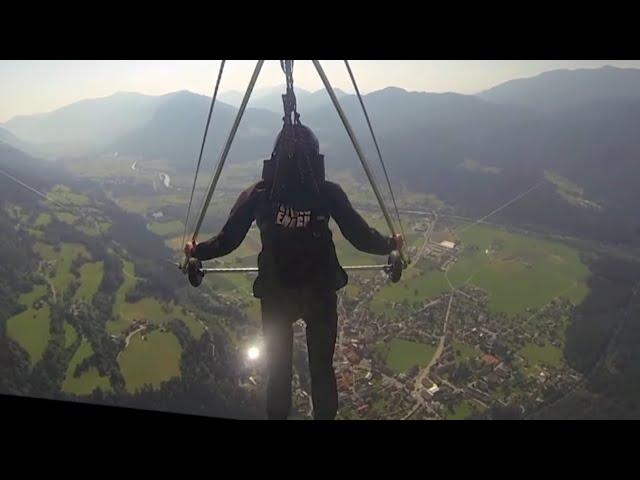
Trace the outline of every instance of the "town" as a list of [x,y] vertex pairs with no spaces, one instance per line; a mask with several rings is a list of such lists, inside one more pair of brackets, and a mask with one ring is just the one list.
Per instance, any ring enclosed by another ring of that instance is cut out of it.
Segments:
[[[517,315],[511,318],[501,313],[491,312],[486,292],[469,284],[456,288],[416,305],[408,302],[399,302],[391,305],[396,315],[376,313],[370,307],[371,301],[387,282],[384,273],[370,276],[351,276],[350,281],[359,293],[354,299],[342,293],[339,305],[339,332],[334,363],[339,391],[340,404],[339,419],[430,419],[471,418],[495,406],[515,406],[524,416],[575,387],[582,377],[562,362],[536,362],[520,353],[525,345],[560,347],[562,320],[569,315],[572,305],[562,298],[556,299],[535,315]],[[429,219],[415,222],[412,229],[424,235],[424,243],[418,247],[412,247],[409,252],[416,264],[446,272],[464,253],[465,245],[458,244],[451,234],[450,224],[440,219],[441,227],[436,226],[437,215]],[[384,348],[390,341],[424,345],[431,353],[428,360],[414,363],[402,371],[392,368],[387,360],[389,353]],[[310,383],[303,362],[294,375],[294,407],[304,416],[311,418]],[[304,329],[298,321],[295,337],[296,356],[303,358],[306,354]]]

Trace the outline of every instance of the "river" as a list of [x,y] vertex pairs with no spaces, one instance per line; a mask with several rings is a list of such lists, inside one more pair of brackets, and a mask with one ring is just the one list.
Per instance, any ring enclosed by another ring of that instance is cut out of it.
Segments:
[[159,175],[163,183],[166,188],[171,188],[170,183],[170,177],[168,174],[164,173],[160,173]]

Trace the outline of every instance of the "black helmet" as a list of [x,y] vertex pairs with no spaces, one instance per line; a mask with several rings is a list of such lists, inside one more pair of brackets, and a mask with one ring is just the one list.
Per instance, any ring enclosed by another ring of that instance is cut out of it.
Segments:
[[272,191],[272,195],[279,196],[292,194],[305,197],[309,194],[315,195],[318,191],[320,181],[324,180],[323,159],[319,151],[319,143],[317,137],[310,128],[297,122],[292,124],[285,124],[276,139],[271,159],[274,171]]
[[273,156],[278,152],[282,151],[286,152],[290,157],[299,153],[315,156],[319,156],[319,143],[317,137],[311,129],[301,123],[296,123],[292,124],[285,124],[277,137],[274,145]]

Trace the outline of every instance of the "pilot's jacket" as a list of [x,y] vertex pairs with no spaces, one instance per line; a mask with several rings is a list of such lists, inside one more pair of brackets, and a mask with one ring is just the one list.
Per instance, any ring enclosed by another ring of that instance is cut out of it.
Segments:
[[309,287],[317,290],[334,291],[345,286],[349,278],[337,259],[331,231],[328,226],[330,218],[334,219],[345,238],[359,250],[372,254],[381,255],[389,254],[394,248],[393,240],[380,234],[377,230],[371,228],[353,207],[342,188],[336,183],[324,181],[319,185],[321,202],[304,203],[293,201],[271,200],[265,181],[260,181],[241,193],[220,233],[209,240],[198,244],[192,255],[201,260],[206,260],[224,256],[236,249],[244,239],[254,219],[261,233],[262,249],[258,257],[259,274],[253,286],[254,296],[260,298],[271,289]]

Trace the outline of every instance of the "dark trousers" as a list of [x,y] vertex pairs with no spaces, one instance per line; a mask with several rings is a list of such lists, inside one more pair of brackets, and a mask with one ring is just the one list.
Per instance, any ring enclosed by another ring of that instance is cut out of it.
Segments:
[[312,289],[300,289],[298,290],[280,290],[274,293],[265,294],[261,300],[263,331],[268,378],[267,387],[267,415],[269,419],[286,419],[289,414],[291,406],[292,384],[293,323],[302,318],[305,322],[314,414],[314,418],[318,420],[335,418],[338,405],[338,396],[333,361],[337,330],[337,308],[335,291],[319,292]]

